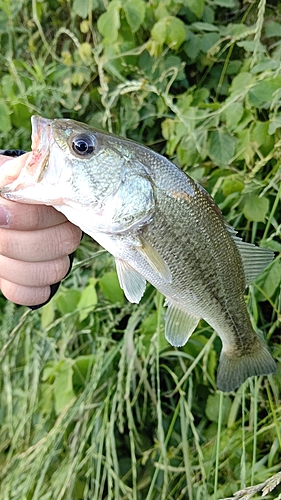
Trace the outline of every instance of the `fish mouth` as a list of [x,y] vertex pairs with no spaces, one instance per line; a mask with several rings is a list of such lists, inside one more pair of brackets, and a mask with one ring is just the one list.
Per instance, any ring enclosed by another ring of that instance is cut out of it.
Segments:
[[[53,143],[52,130],[52,120],[47,119],[40,116],[31,116],[32,130],[32,151],[13,160],[13,171],[10,171],[10,176],[2,180],[0,179],[1,193],[4,197],[16,200],[22,196],[22,194],[16,195],[30,186],[33,186],[39,183],[42,179],[48,167],[48,164],[50,149]],[[10,163],[10,170],[12,165]],[[3,176],[5,173],[3,170]]]
[[50,148],[52,143],[52,120],[47,119],[37,115],[33,115],[31,118],[32,130],[32,156],[31,161],[28,166],[28,169],[34,174],[35,172],[34,167],[36,164],[36,181],[37,183],[41,181],[48,166],[48,161]]

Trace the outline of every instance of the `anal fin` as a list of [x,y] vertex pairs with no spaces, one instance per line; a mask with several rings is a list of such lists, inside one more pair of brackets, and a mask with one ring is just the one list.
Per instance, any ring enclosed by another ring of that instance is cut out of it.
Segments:
[[200,318],[187,311],[182,309],[176,304],[167,300],[166,301],[168,308],[166,314],[165,336],[168,342],[172,345],[178,347],[185,345],[191,335],[197,326],[200,320]]
[[123,290],[126,297],[130,302],[135,303],[139,303],[144,293],[146,286],[146,281],[136,270],[123,260],[116,258],[116,268],[120,286]]

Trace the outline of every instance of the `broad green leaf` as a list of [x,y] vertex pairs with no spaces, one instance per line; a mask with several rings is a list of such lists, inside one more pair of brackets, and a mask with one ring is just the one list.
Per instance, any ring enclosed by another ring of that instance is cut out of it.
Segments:
[[200,50],[205,54],[219,41],[219,37],[220,38],[218,33],[212,33],[214,32],[210,33],[204,33],[201,38],[200,43]]
[[224,196],[226,197],[234,193],[243,191],[244,187],[244,183],[240,180],[236,179],[233,179],[232,176],[231,177],[224,180],[222,186],[222,191]]
[[273,135],[276,132],[277,128],[281,128],[281,114],[277,114],[279,115],[273,116],[275,117],[271,119],[269,124],[268,133],[269,135]]
[[84,19],[88,16],[89,11],[92,6],[92,0],[74,0],[73,3],[72,8],[74,13],[80,17]]
[[232,159],[234,155],[237,142],[236,138],[231,136],[222,130],[218,129],[210,133],[209,146],[209,154],[212,160],[216,165],[220,166],[224,166],[228,164]]
[[0,98],[0,131],[4,132],[8,132],[11,128],[11,123],[10,112],[9,108],[2,98],[1,100]]
[[41,325],[43,329],[47,328],[53,321],[55,316],[54,307],[54,301],[52,300],[46,304],[42,309],[41,318]]
[[243,211],[244,215],[248,220],[256,222],[264,222],[269,208],[269,200],[265,197],[260,197],[255,194],[249,194],[244,197],[244,204]]
[[99,280],[99,284],[101,288],[102,292],[106,299],[107,299],[112,303],[123,303],[124,301],[124,294],[119,284],[119,283],[116,271],[112,271],[104,274],[102,278]]
[[235,77],[234,78],[231,85],[230,86],[229,90],[231,95],[243,95],[245,91],[250,85],[253,81],[253,77],[254,76],[249,73],[245,72],[241,72]]
[[166,43],[170,46],[171,46],[171,49],[176,50],[180,47],[185,40],[186,38],[186,32],[185,25],[181,19],[174,17],[170,16],[168,24],[167,31]]
[[247,52],[252,52],[256,51],[259,53],[266,52],[266,50],[264,46],[260,42],[252,41],[244,40],[246,41],[237,42],[237,46],[244,48]]
[[142,0],[128,0],[123,4],[123,8],[125,15],[126,19],[133,32],[136,32],[140,27],[144,21],[145,17],[146,9],[146,3]]
[[[219,418],[219,406],[221,395],[217,393],[213,395],[209,395],[207,400],[205,412],[209,420],[213,422],[218,422]],[[232,404],[232,402],[229,396],[223,395],[222,411],[221,420],[223,425],[227,425],[228,418]]]
[[205,0],[185,0],[185,6],[188,7],[191,12],[196,15],[196,17],[200,19],[202,16],[204,11],[205,5]]
[[249,90],[248,97],[249,104],[257,108],[268,107],[272,104],[273,95],[276,91],[280,90],[281,84],[281,76],[277,76],[279,77],[264,80],[260,81]]
[[206,32],[204,31],[210,32],[214,32],[212,31],[218,32],[219,30],[220,29],[216,26],[212,24],[204,22],[196,22],[192,24],[192,28],[197,30],[201,32]]
[[93,365],[96,359],[96,356],[92,354],[88,355],[86,355],[78,356],[75,360],[75,364],[74,362],[73,368],[78,370],[81,376],[86,377],[88,373],[89,370]]
[[221,7],[228,8],[233,8],[237,6],[236,0],[213,0],[213,3]]
[[254,142],[264,156],[268,155],[270,151],[274,148],[275,141],[273,136],[269,134],[269,121],[257,121],[251,131],[250,137],[252,142]]
[[240,102],[235,102],[225,109],[222,115],[222,119],[225,119],[227,128],[231,131],[235,131],[237,125],[241,119],[243,115],[244,111],[244,107],[242,103]]
[[120,0],[112,0],[108,5],[108,10],[99,17],[97,22],[97,26],[99,31],[104,37],[106,43],[112,43],[116,41],[118,36],[118,32],[120,27],[120,10],[122,6]]
[[154,25],[151,31],[152,38],[160,44],[164,44],[165,43],[171,47],[171,49],[176,50],[180,47],[185,40],[186,36],[186,32],[184,23],[180,19],[173,16],[168,16],[161,19],[156,23]]
[[72,312],[77,308],[79,300],[80,300],[81,293],[77,290],[67,289],[63,289],[60,294],[55,297],[55,300],[57,307],[62,314],[66,314]]
[[277,289],[280,289],[281,277],[281,259],[278,258],[273,261],[263,273],[255,280],[255,284],[263,290],[264,294],[259,294],[259,300],[265,300],[272,297],[275,293]]
[[70,404],[76,397],[73,388],[73,360],[63,360],[58,368],[54,383],[54,392],[55,410],[58,415],[68,404]]
[[97,295],[95,286],[97,281],[95,278],[90,278],[89,283],[86,288],[82,291],[80,299],[77,306],[79,310],[79,321],[82,322],[88,315],[93,309],[97,303]]
[[[31,114],[32,114],[26,105],[21,103],[17,103],[12,106],[12,110],[13,112],[11,116],[12,125],[16,127],[23,127],[27,129],[27,130],[30,129],[30,122]],[[1,122],[2,120],[2,115],[1,117]]]
[[273,21],[269,22],[265,25],[265,33],[267,37],[281,37],[281,24],[277,22]]
[[88,355],[83,355],[79,356],[75,359],[75,363],[73,365],[73,385],[76,389],[84,386],[91,371],[93,366],[96,359],[96,356],[92,354]]

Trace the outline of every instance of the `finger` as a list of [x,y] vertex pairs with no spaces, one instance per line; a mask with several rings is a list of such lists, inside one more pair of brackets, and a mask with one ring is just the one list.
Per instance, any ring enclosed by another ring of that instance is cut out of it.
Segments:
[[66,275],[70,266],[70,261],[68,256],[55,260],[44,262],[23,262],[7,258],[0,255],[0,263],[1,277],[6,280],[8,280],[16,284],[31,287],[36,286],[40,287],[53,284],[63,279]]
[[67,220],[65,216],[50,206],[17,203],[0,197],[0,227],[17,230],[35,230],[43,228],[50,227],[63,223]]
[[26,262],[42,262],[60,258],[72,253],[78,246],[80,242],[82,231],[68,221],[54,227],[32,231],[19,231],[0,229],[0,254],[9,258]]
[[[56,293],[60,286],[61,282],[62,281],[59,281],[55,283],[50,285],[50,294],[48,298],[45,302],[38,304],[38,303],[35,305],[29,305],[28,307],[33,310],[39,309],[40,308],[48,303],[53,297]],[[75,252],[71,253],[73,254],[68,255],[69,259],[69,267],[67,272],[65,276],[63,277],[67,277],[70,272],[72,268],[73,260],[74,260]]]
[[1,169],[2,164],[6,162],[7,161],[11,160],[13,158],[6,157],[8,156],[3,156],[3,152],[5,151],[1,150],[0,159],[0,167]]
[[39,303],[42,304],[49,300],[50,294],[50,286],[40,287],[30,287],[16,284],[4,279],[0,279],[0,287],[3,294],[7,299],[17,304],[27,306],[35,306]]

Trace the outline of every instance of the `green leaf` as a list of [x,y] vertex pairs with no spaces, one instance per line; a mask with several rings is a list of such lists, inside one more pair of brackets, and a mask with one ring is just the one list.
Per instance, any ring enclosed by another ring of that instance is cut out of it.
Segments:
[[[219,407],[221,395],[217,393],[213,395],[209,395],[207,400],[205,412],[209,420],[217,423],[219,419]],[[228,418],[232,404],[232,402],[229,396],[223,395],[222,410],[221,420],[223,425],[227,425]]]
[[62,314],[65,314],[73,312],[77,307],[81,294],[78,290],[66,289],[65,289],[61,291],[61,292],[55,299],[55,300],[57,307]]
[[213,3],[221,7],[228,8],[233,8],[237,6],[236,0],[213,0]]
[[196,22],[192,24],[192,28],[197,30],[201,32],[206,32],[204,31],[210,32],[214,32],[212,31],[218,32],[219,30],[220,29],[216,26],[212,24],[204,22]]
[[87,18],[89,11],[92,6],[92,0],[74,0],[73,3],[72,8],[74,13],[80,17],[84,19]]
[[123,8],[126,19],[129,25],[134,33],[138,30],[144,21],[145,17],[146,9],[146,3],[142,0],[128,0],[124,3]]
[[93,309],[97,303],[97,295],[95,286],[97,281],[95,278],[90,278],[89,281],[89,285],[82,291],[80,299],[77,306],[79,310],[79,321],[81,322],[86,318]]
[[103,294],[105,298],[109,300],[112,303],[123,303],[124,301],[124,294],[121,288],[120,287],[119,282],[116,271],[112,271],[104,274],[102,278],[99,280],[99,284],[101,288]]
[[6,104],[3,99],[0,99],[0,131],[5,132],[9,132],[10,128],[11,130],[11,125],[10,112],[9,108]]
[[[17,103],[12,106],[12,116],[11,114],[12,125],[16,127],[23,127],[27,129],[28,131],[30,128],[30,119],[32,114],[26,105],[25,105],[21,103]],[[2,121],[2,116],[1,119]]]
[[63,360],[58,368],[54,383],[54,392],[55,410],[58,415],[68,404],[70,404],[76,397],[73,388],[73,381],[72,383],[73,375],[73,360]]
[[73,386],[77,389],[84,386],[91,371],[93,366],[96,359],[96,356],[92,354],[88,355],[83,355],[79,356],[75,359],[75,363],[73,365]]
[[278,258],[273,261],[261,275],[255,280],[255,284],[263,290],[264,294],[260,294],[259,300],[263,300],[270,299],[280,287],[281,279],[281,259]]
[[281,37],[281,24],[277,22],[273,21],[270,22],[265,25],[265,33],[267,37]]
[[281,128],[281,115],[276,115],[278,116],[273,116],[275,117],[271,119],[269,124],[268,133],[269,135],[273,135],[276,132],[277,128]]
[[210,141],[209,150],[209,154],[212,160],[216,165],[220,166],[224,166],[230,163],[234,155],[237,142],[236,138],[231,136],[225,132],[221,129],[218,129],[210,133],[209,143]]
[[237,126],[243,115],[244,111],[244,107],[242,103],[240,102],[235,102],[225,109],[222,115],[222,120],[223,118],[226,122],[226,127],[231,131],[235,131]]
[[276,76],[278,77],[260,81],[249,90],[248,97],[249,104],[255,107],[260,108],[264,107],[268,108],[272,103],[273,95],[276,91],[280,90],[281,84],[281,76]]
[[268,211],[269,207],[269,200],[265,197],[260,197],[255,194],[249,194],[244,197],[244,202],[243,213],[246,218],[250,221],[259,222],[265,222],[266,215]]
[[229,90],[230,90],[231,95],[243,95],[245,91],[250,85],[253,81],[253,77],[254,76],[249,73],[245,72],[241,72],[235,77],[234,77],[231,85]]
[[108,10],[100,16],[97,22],[97,26],[99,31],[104,37],[106,43],[112,43],[116,41],[118,37],[118,33],[120,26],[120,10],[122,5],[120,0],[112,0],[108,5]]
[[154,25],[151,31],[152,38],[160,44],[164,44],[165,43],[171,47],[171,49],[176,50],[182,45],[186,38],[186,33],[185,24],[179,19],[173,16],[168,16],[161,19],[156,23]]
[[269,134],[269,121],[257,121],[251,131],[250,137],[252,142],[254,142],[264,156],[268,155],[274,147],[275,143],[274,137]]
[[42,309],[41,318],[41,325],[43,329],[47,328],[53,321],[55,316],[54,307],[54,301],[51,300],[50,302],[45,305]]
[[188,7],[191,12],[196,15],[197,18],[201,18],[203,14],[205,6],[205,0],[185,0],[185,6]]
[[230,178],[228,178],[223,181],[222,190],[224,196],[226,197],[234,193],[243,191],[244,187],[244,183],[241,181],[237,179],[234,179],[231,175]]

